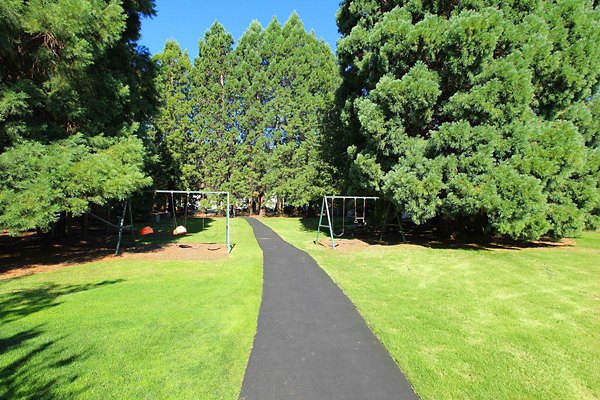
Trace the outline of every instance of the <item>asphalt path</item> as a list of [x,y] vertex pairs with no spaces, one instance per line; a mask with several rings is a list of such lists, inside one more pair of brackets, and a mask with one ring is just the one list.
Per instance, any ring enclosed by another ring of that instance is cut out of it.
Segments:
[[256,219],[248,218],[262,251],[264,275],[262,301],[259,315],[257,332],[244,379],[240,396],[241,400],[279,400],[292,399],[315,400],[391,400],[418,399],[409,383],[389,354],[372,333],[352,303],[338,287],[307,253],[296,248],[283,240],[272,230]]

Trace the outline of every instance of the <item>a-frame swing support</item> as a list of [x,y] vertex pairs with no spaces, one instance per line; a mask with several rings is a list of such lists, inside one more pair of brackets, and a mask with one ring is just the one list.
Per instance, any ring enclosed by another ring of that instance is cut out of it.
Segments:
[[[333,227],[333,215],[331,215],[329,208],[329,200],[331,200],[331,207],[333,211],[333,204],[336,199],[352,199],[356,203],[357,199],[363,200],[364,207],[366,207],[366,200],[372,200],[377,201],[380,197],[356,196],[324,196],[323,198],[319,221],[316,238],[315,240],[315,244],[319,244],[319,236],[321,228],[328,228],[331,241],[332,249],[335,249],[335,241]],[[323,215],[325,214],[327,218],[327,225],[323,224]],[[347,218],[344,214],[341,218]]]
[[[118,238],[115,253],[116,256],[118,256],[120,252],[121,243],[123,231],[126,227],[131,229],[131,234],[132,246],[136,245],[135,244],[135,236],[133,222],[132,208],[131,203],[131,199],[125,200],[122,214],[119,220],[118,229]],[[124,223],[126,216],[128,210],[129,212],[130,225],[124,226]],[[113,225],[108,221],[106,221],[92,214],[89,214],[111,225]]]
[[[383,218],[380,235],[380,242],[382,242],[384,233],[386,227],[389,226],[397,227],[404,243],[406,243],[406,239],[401,221],[401,217],[396,208],[392,206],[392,203],[389,203],[386,211]],[[389,216],[391,209],[394,213],[397,224],[392,223],[388,223]]]
[[[377,201],[380,197],[350,196],[323,196],[322,205],[320,215],[315,244],[319,244],[319,237],[321,228],[328,228],[331,241],[331,245],[332,249],[335,249],[335,236],[333,226],[333,211],[334,201],[337,199],[352,199],[356,203],[357,200],[363,200],[363,211],[366,206],[366,200],[372,200]],[[397,227],[403,241],[406,242],[405,234],[403,229],[400,215],[390,202],[382,219],[380,238],[382,242],[385,229],[387,226]],[[395,219],[397,223],[389,223],[388,221],[391,210],[395,215]],[[325,215],[327,219],[327,224],[323,224],[323,216]],[[364,219],[364,216],[358,219],[355,215],[355,220]],[[341,217],[346,219],[346,214]],[[330,209],[330,205],[329,201],[331,201],[331,212]]]

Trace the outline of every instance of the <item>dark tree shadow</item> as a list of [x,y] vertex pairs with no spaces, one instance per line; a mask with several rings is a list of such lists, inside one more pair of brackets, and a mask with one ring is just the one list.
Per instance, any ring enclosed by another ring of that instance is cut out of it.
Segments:
[[[32,266],[76,265],[100,260],[114,255],[117,235],[113,233],[108,233],[103,229],[89,229],[89,233],[85,238],[79,233],[74,230],[69,237],[62,237],[38,236],[34,234],[30,234],[19,237],[11,237],[7,235],[0,235],[0,274],[16,271],[25,271]],[[185,236],[175,236],[171,233],[175,227],[174,221],[170,219],[155,223],[137,222],[134,229],[138,230],[144,226],[151,226],[156,233],[142,237],[135,231],[135,240],[132,244],[131,232],[123,232],[122,247],[123,252],[142,253],[159,251],[164,247],[171,244],[180,242]],[[199,218],[190,216],[186,219],[180,216],[176,219],[179,226],[185,224],[188,234],[197,234],[199,242],[209,244],[225,243],[225,220],[213,218]]]
[[[408,221],[403,221],[403,228],[407,244],[438,249],[454,249],[479,251],[504,250],[520,250],[530,248],[544,248],[563,247],[563,243],[549,241],[521,242],[501,237],[490,237],[480,236],[464,237],[460,239],[450,239],[442,236],[431,223],[418,226]],[[389,246],[405,243],[397,228],[387,227],[381,240],[381,226],[367,227],[362,226],[354,227],[352,221],[346,223],[344,234],[336,239],[359,240],[372,245],[380,245]],[[312,232],[316,235],[319,218],[301,218],[302,231]],[[341,217],[335,217],[334,222],[334,234],[342,233]],[[329,235],[328,228],[321,228],[321,231],[327,239]]]
[[0,294],[0,327],[6,324],[14,321],[47,308],[55,307],[61,304],[60,297],[66,295],[89,290],[105,286],[119,283],[124,281],[124,279],[119,279],[115,280],[106,280],[98,283],[94,283],[77,285],[60,285],[52,283],[38,286],[31,288],[21,289],[11,292]]
[[120,283],[125,280],[119,279],[90,284],[70,285],[49,284],[0,294],[0,374],[0,398],[41,399],[71,398],[80,396],[87,388],[68,391],[69,385],[80,377],[73,369],[65,367],[88,358],[90,354],[87,350],[75,349],[66,346],[63,342],[64,337],[47,338],[43,325],[39,325],[11,334],[6,334],[10,325],[23,317],[61,304],[60,297],[66,295]]
[[[66,383],[71,383],[78,379],[79,375],[72,371],[65,368],[71,364],[87,358],[90,354],[70,354],[73,350],[60,345],[61,338],[55,340],[43,341],[43,332],[39,326],[19,333],[7,338],[1,339],[2,347],[1,357],[9,357],[8,352],[17,348],[27,347],[27,351],[19,355],[10,362],[0,367],[0,398],[11,399],[44,399],[69,398],[78,397],[87,389],[82,387],[76,391],[72,389],[65,394],[67,387]],[[36,338],[42,343],[33,344]],[[8,343],[9,347],[3,347]]]

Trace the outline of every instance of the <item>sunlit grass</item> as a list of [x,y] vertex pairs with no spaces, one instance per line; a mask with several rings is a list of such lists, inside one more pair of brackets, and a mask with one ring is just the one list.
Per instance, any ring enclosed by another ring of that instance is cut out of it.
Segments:
[[[198,399],[235,399],[239,392],[256,327],[262,285],[262,256],[248,223],[238,219],[233,227],[235,250],[227,259],[207,261],[126,261],[100,262],[26,277],[0,281],[0,398],[54,399],[58,398],[135,399],[189,398]],[[192,234],[185,240],[195,240]]]
[[587,233],[577,241],[577,247],[544,248],[515,250],[477,250],[435,249],[416,245],[372,246],[345,251],[337,251],[313,244],[315,221],[273,218],[263,220],[286,240],[311,254],[352,300],[375,333],[390,352],[423,399],[592,399],[600,396],[600,233]]

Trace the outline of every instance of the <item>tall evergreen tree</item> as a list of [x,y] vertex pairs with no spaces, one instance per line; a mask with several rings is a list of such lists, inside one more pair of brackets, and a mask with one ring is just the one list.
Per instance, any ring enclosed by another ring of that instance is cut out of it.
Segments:
[[193,126],[192,111],[193,107],[191,95],[192,65],[187,52],[183,52],[176,41],[168,41],[163,51],[154,57],[159,69],[156,85],[159,95],[160,107],[152,122],[151,136],[156,147],[156,152],[159,159],[153,174],[156,187],[179,187],[185,189],[198,188],[202,178],[199,170],[200,166],[197,157],[197,148],[200,144],[199,137]]
[[478,229],[519,239],[535,239],[546,233],[557,237],[576,234],[587,225],[597,226],[599,211],[597,127],[592,121],[600,67],[599,29],[600,13],[588,0],[499,2],[480,0],[470,2],[346,0],[338,11],[338,26],[344,37],[339,41],[338,50],[343,81],[338,100],[344,133],[337,138],[347,146],[351,164],[349,177],[354,190],[382,193],[419,223],[436,217],[454,229]]
[[137,46],[141,16],[154,14],[154,1],[30,1],[8,0],[0,3],[0,138],[0,227],[11,229],[13,233],[32,228],[45,228],[57,219],[58,213],[64,211],[78,214],[85,211],[91,202],[102,204],[110,199],[122,199],[150,182],[143,174],[144,147],[136,135],[154,108],[153,67],[146,50]]
[[322,154],[323,132],[323,118],[333,106],[333,95],[338,82],[335,60],[329,48],[324,42],[317,39],[313,33],[307,33],[298,15],[294,12],[282,28],[275,19],[267,28],[265,60],[268,65],[267,72],[269,83],[269,100],[266,107],[266,134],[270,141],[268,147],[270,151],[269,166],[265,179],[272,194],[277,196],[280,212],[283,199],[290,205],[301,205],[322,195],[331,188],[330,165]]
[[159,143],[166,143],[160,150],[165,160],[170,160],[177,166],[173,173],[179,173],[186,179],[181,183],[187,187],[229,191],[239,198],[253,198],[264,213],[267,198],[277,197],[280,211],[284,198],[288,204],[301,205],[321,195],[331,187],[331,165],[323,155],[324,134],[323,129],[323,117],[333,109],[334,92],[339,80],[335,59],[329,47],[312,33],[307,33],[298,16],[295,12],[282,28],[275,18],[264,31],[257,21],[251,23],[234,50],[232,36],[217,21],[210,27],[199,44],[199,54],[191,70],[191,79],[187,80],[188,67],[181,68],[181,50],[167,48],[157,59],[162,68],[159,84],[163,93],[161,110],[153,125]]
[[194,110],[194,128],[199,136],[200,143],[197,147],[196,156],[200,163],[201,184],[205,189],[227,190],[230,179],[233,173],[233,166],[232,161],[236,159],[238,133],[233,122],[233,97],[232,93],[233,69],[232,49],[233,43],[233,38],[220,23],[215,22],[205,34],[203,39],[199,41],[199,54],[195,61],[192,91]]
[[265,107],[269,98],[267,69],[268,65],[265,58],[264,52],[266,48],[265,33],[259,22],[253,21],[240,39],[233,53],[234,63],[234,76],[232,92],[234,93],[235,126],[240,135],[240,146],[235,168],[231,178],[230,187],[237,198],[246,199],[259,198],[265,191],[263,178],[268,169],[267,142],[264,133],[266,128]]

